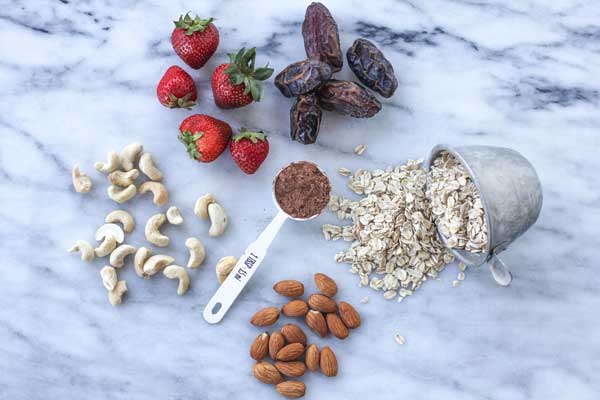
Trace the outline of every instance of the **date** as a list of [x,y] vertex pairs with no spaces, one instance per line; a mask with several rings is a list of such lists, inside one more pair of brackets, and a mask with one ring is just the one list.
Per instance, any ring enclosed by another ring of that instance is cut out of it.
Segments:
[[317,103],[317,99],[314,93],[307,93],[299,96],[290,111],[290,133],[292,139],[304,144],[311,144],[315,143],[319,132],[322,112]]
[[357,118],[367,118],[372,117],[381,110],[382,105],[369,90],[359,84],[354,82],[332,79],[325,83],[318,89],[317,94],[318,104],[324,109],[330,111],[334,111]]
[[343,58],[341,49],[337,24],[326,7],[322,3],[314,2],[307,7],[304,20],[302,26],[302,31],[306,53],[308,58],[320,61],[325,62],[331,66],[333,73],[341,70],[343,63]]
[[326,63],[310,59],[291,64],[280,72],[275,79],[275,85],[285,97],[292,97],[307,93],[314,90],[331,78],[332,72],[331,67]]
[[398,84],[392,65],[385,57],[381,51],[370,41],[361,38],[356,40],[348,50],[346,54],[349,66],[354,73],[363,84],[372,89],[387,99],[392,96],[397,88]]

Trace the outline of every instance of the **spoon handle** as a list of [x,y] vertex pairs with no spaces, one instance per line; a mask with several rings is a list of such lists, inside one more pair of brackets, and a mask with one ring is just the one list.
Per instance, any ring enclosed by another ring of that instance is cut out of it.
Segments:
[[243,255],[238,261],[233,269],[226,279],[210,300],[204,310],[203,316],[206,321],[212,324],[220,322],[262,262],[270,245],[288,217],[284,212],[280,211],[278,213],[256,240],[248,246]]

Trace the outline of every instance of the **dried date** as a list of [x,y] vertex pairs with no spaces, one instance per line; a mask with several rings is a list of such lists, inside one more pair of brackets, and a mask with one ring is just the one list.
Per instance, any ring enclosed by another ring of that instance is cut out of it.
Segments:
[[371,117],[378,113],[381,109],[381,104],[370,91],[358,83],[332,79],[321,86],[317,93],[318,104],[324,109],[330,111],[335,111],[358,118],[366,118]]
[[347,51],[347,58],[349,66],[360,81],[368,87],[376,91],[384,97],[388,98],[392,96],[397,88],[398,83],[394,73],[393,67],[380,50],[370,41],[363,39],[357,39]]
[[284,96],[288,97],[292,97],[307,93],[312,91],[331,78],[332,72],[331,67],[326,63],[315,60],[304,60],[290,65],[280,72],[275,79],[275,84]]
[[319,132],[322,112],[317,103],[316,94],[310,93],[308,94],[300,95],[291,109],[290,114],[290,133],[292,139],[304,144],[310,144],[315,143]]
[[337,24],[326,7],[322,3],[314,2],[307,7],[305,17],[302,26],[302,31],[306,53],[309,58],[328,63],[331,67],[333,73],[341,70],[343,63],[343,58],[341,49]]

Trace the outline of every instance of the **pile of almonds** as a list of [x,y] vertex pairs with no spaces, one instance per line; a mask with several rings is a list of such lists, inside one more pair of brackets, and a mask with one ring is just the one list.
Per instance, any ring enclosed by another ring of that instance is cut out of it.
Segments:
[[[315,372],[319,369],[326,377],[335,377],[338,372],[337,358],[332,350],[326,345],[320,351],[315,343],[309,345],[305,332],[297,324],[287,323],[278,331],[261,333],[253,342],[250,349],[250,356],[257,361],[253,368],[253,374],[260,382],[276,385],[276,391],[288,398],[296,398],[303,397],[307,386],[299,380],[287,380],[283,377],[296,378],[304,375],[306,369]],[[306,325],[316,334],[325,338],[330,331],[337,339],[346,339],[349,335],[349,329],[360,327],[361,319],[357,311],[348,303],[340,301],[339,306],[333,298],[338,290],[336,282],[325,274],[317,273],[314,278],[319,293],[310,295],[307,302],[299,297],[304,296],[304,285],[296,280],[282,280],[272,287],[278,293],[287,297],[293,298],[280,309],[276,307],[267,307],[255,313],[250,322],[254,325],[261,327],[273,325],[279,318],[281,313],[288,317],[305,318]],[[268,356],[273,360],[274,364],[263,360]]]

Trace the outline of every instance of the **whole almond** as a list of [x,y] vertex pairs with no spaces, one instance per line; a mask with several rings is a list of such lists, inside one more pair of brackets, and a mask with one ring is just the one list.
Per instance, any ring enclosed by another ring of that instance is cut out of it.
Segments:
[[332,350],[328,346],[324,346],[320,353],[320,367],[322,372],[325,376],[332,377],[337,375],[338,371],[338,365],[336,357]]
[[259,335],[256,338],[253,342],[250,349],[250,356],[254,359],[258,361],[262,360],[266,356],[268,352],[269,335],[268,332],[264,332]]
[[305,366],[304,362],[300,361],[295,361],[283,362],[279,361],[275,362],[275,366],[281,374],[290,377],[299,377],[305,374]]
[[332,313],[328,313],[326,316],[326,321],[330,332],[336,337],[340,339],[344,339],[348,337],[349,333],[348,329],[340,317],[336,314]]
[[289,317],[300,317],[305,315],[308,311],[308,306],[306,302],[297,298],[296,300],[292,300],[283,306],[281,311],[285,315]]
[[275,307],[269,307],[261,310],[254,314],[250,321],[252,325],[259,326],[267,326],[271,325],[276,322],[279,317],[280,313],[279,309]]
[[329,297],[335,296],[338,290],[337,285],[333,279],[326,275],[322,273],[316,273],[314,276],[314,280],[316,285],[319,290],[319,292]]
[[269,354],[272,359],[275,359],[276,355],[285,345],[285,340],[283,335],[279,332],[273,332],[270,337],[268,346],[269,350]]
[[304,295],[304,285],[300,282],[296,280],[284,280],[276,283],[273,288],[276,292],[284,296],[289,297],[298,297]]
[[260,381],[267,384],[277,384],[285,380],[281,374],[274,365],[268,362],[263,361],[256,363],[253,367],[253,375]]
[[292,343],[285,346],[280,350],[276,354],[275,360],[280,361],[291,361],[295,360],[299,357],[304,353],[304,345],[300,343]]
[[288,398],[299,398],[304,396],[306,390],[306,386],[303,382],[290,380],[291,381],[282,382],[276,385],[276,391],[282,395]]
[[320,294],[313,294],[309,297],[308,304],[311,309],[323,312],[324,313],[328,313],[337,312],[338,308],[336,302],[327,296]]
[[340,316],[347,328],[353,329],[359,327],[361,323],[361,319],[359,313],[348,303],[340,300],[339,306],[340,312]]
[[327,336],[328,331],[326,321],[322,313],[314,310],[310,310],[306,315],[306,323],[309,328],[315,333],[322,337]]
[[306,366],[310,371],[315,372],[316,372],[319,366],[319,350],[316,344],[311,344],[306,350],[305,358],[305,362]]
[[302,329],[297,325],[292,323],[284,325],[281,329],[281,333],[284,337],[288,343],[300,343],[306,346],[307,340],[306,335]]

